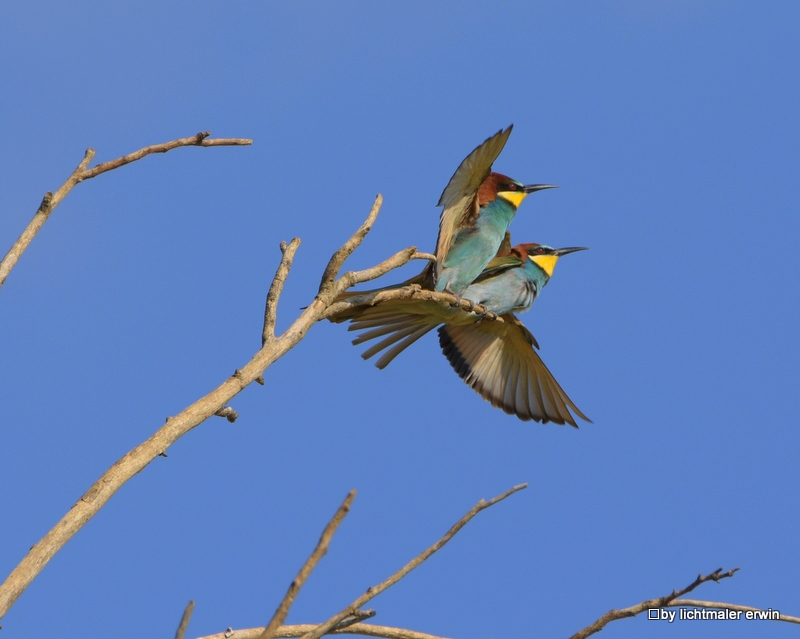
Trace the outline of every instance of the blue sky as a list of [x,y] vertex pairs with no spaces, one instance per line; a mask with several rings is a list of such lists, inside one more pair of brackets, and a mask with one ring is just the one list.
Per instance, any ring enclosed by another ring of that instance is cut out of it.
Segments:
[[[561,260],[553,280],[523,321],[536,334],[544,361],[579,407],[594,420],[578,429],[521,422],[486,404],[453,373],[431,333],[381,372],[362,360],[343,326],[322,324],[265,374],[266,386],[248,388],[232,402],[240,419],[206,421],[138,475],[55,557],[2,622],[4,639],[44,635],[142,637],[171,635],[189,598],[197,601],[189,637],[264,624],[348,489],[359,489],[356,504],[289,614],[292,624],[324,620],[435,541],[473,504],[525,481],[529,488],[480,515],[435,557],[373,603],[379,622],[457,638],[568,636],[607,611],[667,593],[718,567],[742,567],[735,578],[697,590],[696,598],[770,607],[797,616],[800,438],[798,431],[800,176],[800,7],[791,3],[652,2],[344,3],[5,3],[0,10],[0,212],[0,246],[8,249],[48,191],[59,187],[91,145],[101,162],[154,143],[211,130],[214,136],[254,138],[248,148],[182,149],[155,156],[79,185],[58,208],[0,291],[0,572],[4,576],[106,468],[176,413],[241,367],[259,347],[264,296],[279,258],[278,243],[298,235],[303,241],[279,308],[279,329],[313,299],[324,264],[365,218],[376,192],[386,199],[377,225],[347,266],[368,267],[410,244],[431,251],[436,238],[440,192],[463,157],[485,138],[512,122],[516,128],[494,168],[518,180],[560,184],[525,201],[512,227],[515,240],[592,248]],[[797,631],[777,622],[656,622],[638,618],[609,625],[603,637],[784,637]],[[386,278],[396,282],[420,268],[417,263]]]

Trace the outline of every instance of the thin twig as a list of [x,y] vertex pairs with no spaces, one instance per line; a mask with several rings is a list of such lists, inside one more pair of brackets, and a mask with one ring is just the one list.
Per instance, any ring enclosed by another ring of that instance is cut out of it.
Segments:
[[[762,612],[760,613],[769,612],[759,608],[742,605],[719,602],[685,599],[676,599],[664,607],[689,607],[719,609],[724,609],[742,612]],[[791,623],[800,624],[800,617],[787,615],[774,610],[779,614],[779,619],[773,619]],[[767,619],[773,620],[769,616]]]
[[[449,639],[443,637],[401,628],[357,623],[342,629],[333,629],[329,634],[345,634],[360,635],[390,639]],[[264,628],[251,628],[225,632],[199,638],[200,639],[258,639]],[[276,631],[274,638],[279,639],[300,637],[317,627],[317,624],[282,625]]]
[[296,597],[306,580],[322,557],[327,553],[330,542],[337,529],[349,511],[356,494],[356,490],[351,490],[345,499],[323,531],[319,542],[290,585],[286,594],[276,610],[271,620],[258,637],[262,639],[272,639],[275,635],[276,630],[283,624]]
[[[0,586],[0,619],[4,616],[14,603],[57,552],[106,504],[121,487],[179,439],[211,416],[251,383],[260,378],[265,370],[297,344],[324,315],[336,296],[337,285],[315,296],[313,301],[280,336],[264,345],[247,363],[213,390],[173,416],[148,439],[127,453],[109,468],[70,509],[52,529],[33,546]],[[347,243],[352,248],[357,247],[375,218],[377,211],[374,206],[366,222]],[[398,267],[406,263],[399,260]]]
[[262,332],[262,346],[275,337],[275,326],[277,318],[277,309],[278,301],[289,273],[295,254],[301,243],[300,238],[294,238],[287,247],[286,242],[281,242],[280,247],[282,254],[282,258],[267,295],[265,306],[264,322]]
[[376,616],[376,612],[373,608],[368,610],[353,610],[350,615],[334,627],[331,631],[337,631],[356,624],[366,619]]
[[175,639],[184,639],[193,610],[195,605],[193,600],[190,600],[186,607],[184,611],[178,628],[176,632]]
[[639,604],[623,609],[610,611],[582,630],[575,634],[569,639],[583,639],[602,630],[608,623],[623,618],[633,617],[648,609],[667,607],[675,600],[706,582],[711,581],[718,582],[722,579],[732,577],[740,568],[735,568],[726,572],[721,568],[705,576],[701,574],[690,584],[679,591],[674,590],[671,594],[663,597],[647,600]]
[[488,501],[482,499],[466,514],[438,541],[412,560],[402,568],[385,580],[376,586],[368,588],[366,592],[358,598],[354,602],[322,624],[302,635],[302,639],[318,639],[328,633],[342,621],[369,601],[396,583],[415,568],[421,564],[442,547],[478,513],[504,499],[514,493],[527,487],[527,484],[521,484]]
[[53,211],[76,184],[139,159],[153,153],[163,153],[182,146],[235,146],[252,144],[252,140],[235,138],[229,139],[207,139],[211,132],[205,132],[189,137],[149,146],[132,153],[87,169],[96,152],[90,148],[86,150],[85,155],[78,166],[55,193],[46,193],[40,206],[31,221],[0,263],[0,287],[2,287],[10,272]]
[[178,139],[159,144],[151,145],[121,157],[102,163],[88,170],[80,177],[81,181],[95,177],[100,174],[120,167],[140,159],[148,155],[156,153],[165,153],[176,148],[190,146],[199,146],[203,147],[216,146],[239,146],[252,144],[252,139],[228,138],[208,139],[211,131],[206,131],[186,138]]
[[338,295],[355,285],[377,278],[400,266],[405,264],[412,259],[417,253],[416,247],[409,247],[400,251],[394,255],[373,267],[359,271],[349,271],[342,275],[336,283],[336,291]]
[[323,274],[320,285],[319,294],[322,294],[332,288],[335,280],[344,262],[361,243],[366,235],[371,230],[382,204],[382,196],[378,194],[374,202],[371,210],[366,220],[361,226],[342,247],[333,254]]

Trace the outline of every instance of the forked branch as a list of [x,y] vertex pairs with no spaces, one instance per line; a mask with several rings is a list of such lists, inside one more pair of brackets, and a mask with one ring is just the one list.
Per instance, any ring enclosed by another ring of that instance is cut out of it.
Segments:
[[292,264],[295,254],[301,243],[300,238],[294,238],[288,245],[284,242],[281,242],[280,247],[282,258],[267,295],[265,307],[265,312],[264,323],[262,331],[262,346],[275,337],[274,329],[277,318],[277,305]]
[[269,623],[257,639],[272,639],[279,627],[283,624],[294,601],[299,591],[320,560],[327,552],[331,540],[338,527],[349,511],[356,494],[356,490],[351,490],[346,498],[324,530],[316,547],[290,585],[288,590]]
[[647,610],[666,607],[670,606],[676,599],[709,581],[718,582],[723,579],[731,577],[740,569],[736,568],[725,572],[720,568],[705,576],[701,574],[689,585],[678,591],[673,590],[671,594],[658,598],[646,600],[636,605],[622,609],[610,611],[582,630],[575,634],[569,639],[583,639],[600,631],[609,623],[616,620],[635,616]]
[[206,131],[189,137],[149,146],[111,161],[106,162],[89,169],[87,167],[97,152],[89,147],[78,166],[55,193],[47,192],[39,208],[24,231],[0,263],[0,288],[21,256],[57,206],[78,183],[135,161],[154,153],[164,153],[175,148],[186,146],[231,146],[252,145],[251,139],[228,138],[208,139],[210,132]]
[[[267,628],[256,628],[226,632],[208,636],[201,639],[230,639],[231,637],[251,639],[271,639],[281,637],[301,637],[305,639],[315,639],[327,634],[356,634],[393,639],[445,639],[436,636],[404,629],[351,622],[372,615],[361,611],[361,607],[367,602],[395,584],[446,544],[451,539],[478,513],[494,505],[520,490],[527,488],[527,484],[520,484],[488,501],[482,499],[452,526],[443,537],[377,586],[371,587],[351,604],[322,624],[316,625],[309,624],[290,626],[273,625],[281,612],[281,620],[285,618],[294,598],[293,592],[297,579],[293,582],[287,595]],[[303,582],[318,560],[318,546],[304,566],[297,578],[303,575]],[[332,526],[336,519],[336,515],[324,532],[320,544],[333,534]],[[347,498],[352,501],[354,490]],[[347,499],[341,508],[349,505]],[[302,582],[296,586],[298,590]]]
[[528,484],[521,484],[488,501],[481,500],[455,524],[450,529],[442,538],[381,583],[369,589],[343,610],[315,628],[303,635],[301,639],[318,639],[328,633],[355,611],[359,609],[372,599],[396,583],[421,564],[442,547],[456,534],[476,515],[483,510],[501,501],[514,493],[526,488]]
[[[330,285],[323,285],[313,301],[278,338],[274,336],[277,302],[300,240],[295,240],[284,250],[280,266],[270,289],[262,339],[266,336],[267,340],[248,362],[213,390],[171,418],[150,437],[121,458],[104,473],[41,540],[35,544],[0,586],[0,619],[4,615],[49,561],[108,501],[123,485],[159,455],[165,455],[167,449],[180,438],[214,414],[220,414],[231,419],[236,411],[224,410],[232,398],[254,381],[259,381],[264,371],[299,342],[316,322],[325,317],[328,309],[338,294],[354,284],[369,280],[406,263],[416,255],[416,249],[409,248],[375,268],[349,274]],[[325,273],[337,274],[343,262],[361,243],[377,217],[381,201],[379,195],[366,221],[332,257]],[[197,137],[148,148],[95,168],[92,176],[156,152],[162,152],[178,146],[192,144],[208,145],[210,141]],[[82,173],[91,157],[87,158],[69,180],[74,180],[70,187],[85,177]]]

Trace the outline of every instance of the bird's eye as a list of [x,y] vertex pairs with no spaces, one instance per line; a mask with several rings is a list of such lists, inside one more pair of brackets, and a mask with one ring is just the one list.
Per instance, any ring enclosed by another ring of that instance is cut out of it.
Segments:
[[517,188],[516,184],[510,183],[508,186],[508,190],[513,191],[517,190]]
[[536,253],[542,254],[544,253],[544,249],[541,247],[537,247],[536,251],[538,252]]

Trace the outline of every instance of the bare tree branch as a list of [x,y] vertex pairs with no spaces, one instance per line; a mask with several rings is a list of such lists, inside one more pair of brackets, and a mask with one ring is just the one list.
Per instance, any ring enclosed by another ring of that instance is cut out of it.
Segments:
[[[689,607],[732,610],[742,612],[766,612],[762,609],[749,606],[719,602],[685,599],[677,599],[663,607]],[[779,613],[779,619],[774,619],[791,623],[800,624],[800,617],[792,616]]]
[[[488,501],[481,500],[455,524],[451,528],[442,538],[384,581],[376,586],[368,588],[367,591],[346,608],[315,628],[302,635],[302,639],[318,639],[329,632],[346,618],[373,598],[389,588],[422,563],[443,546],[478,513],[504,499],[514,493],[527,487],[527,484],[521,484]],[[348,630],[352,629],[351,625]]]
[[184,146],[228,146],[251,145],[253,140],[232,138],[207,139],[211,132],[202,132],[197,135],[147,147],[116,159],[98,165],[90,169],[86,168],[97,153],[89,147],[78,166],[55,193],[46,193],[39,208],[24,231],[0,263],[0,288],[21,256],[57,206],[72,189],[78,183],[137,160],[153,153],[164,153],[172,149]]
[[285,620],[297,594],[304,584],[306,580],[322,557],[327,553],[330,542],[338,527],[349,511],[356,494],[356,490],[351,490],[341,505],[325,528],[317,545],[293,581],[270,621],[259,636],[259,639],[272,639],[278,629]]
[[[0,586],[0,619],[4,615],[54,555],[89,521],[128,480],[141,471],[154,459],[163,453],[180,438],[228,404],[232,398],[254,381],[258,380],[266,369],[298,343],[316,322],[325,317],[327,310],[340,290],[344,290],[347,286],[336,281],[332,286],[322,287],[314,300],[279,337],[268,341],[244,366],[213,390],[171,418],[148,439],[127,453],[108,469],[46,535],[33,546]],[[337,273],[345,257],[358,247],[377,216],[380,202],[379,196],[364,224],[332,258],[328,269]],[[393,264],[400,267],[411,259],[412,251],[408,249]]]
[[[385,639],[446,639],[446,638],[401,628],[382,626],[370,624],[357,623],[346,628],[340,629],[333,629],[329,634],[352,634],[379,637]],[[725,608],[733,610],[750,611],[756,611],[761,609],[733,604],[682,599],[674,601],[664,607],[687,606],[710,608]],[[274,635],[274,639],[281,639],[295,637],[301,637],[315,628],[316,624],[282,625]],[[227,637],[237,639],[257,639],[263,630],[262,628],[238,629],[232,635],[228,632]],[[793,623],[800,623],[800,618],[781,614],[781,621]],[[198,638],[201,639],[226,639],[226,633],[221,633]]]
[[382,196],[378,194],[374,202],[370,213],[365,221],[361,226],[345,244],[333,254],[323,274],[320,285],[319,294],[329,290],[333,287],[334,281],[338,274],[344,262],[361,243],[366,235],[371,229],[382,205]]
[[185,609],[180,622],[178,628],[176,632],[175,639],[184,639],[188,626],[190,619],[194,609],[194,601],[190,600]]
[[602,630],[609,623],[616,620],[635,616],[648,609],[667,607],[675,600],[706,582],[711,581],[718,582],[722,579],[732,577],[739,567],[725,572],[720,568],[706,576],[700,574],[695,581],[679,591],[673,590],[672,594],[657,598],[647,600],[639,604],[623,609],[610,611],[582,630],[575,634],[569,639],[583,639]]
[[165,153],[176,148],[188,146],[229,146],[252,145],[252,139],[231,138],[209,139],[210,131],[205,131],[190,137],[179,139],[164,143],[152,145],[113,160],[100,164],[81,175],[81,180],[90,179],[100,174],[120,167],[154,153]]
[[280,247],[282,254],[282,258],[267,295],[265,307],[265,312],[264,323],[262,331],[262,346],[275,337],[274,329],[277,318],[277,309],[278,301],[289,273],[295,254],[301,243],[300,238],[294,238],[287,247],[286,242],[281,242]]
[[[333,629],[329,634],[346,634],[361,635],[391,639],[447,639],[447,638],[400,628],[359,623],[340,629]],[[225,632],[198,638],[201,639],[257,639],[264,628],[252,628]],[[318,626],[315,624],[301,624],[297,625],[287,625],[279,627],[274,635],[275,639],[301,637]]]
[[[324,318],[329,319],[343,312],[355,307],[365,305],[375,305],[381,302],[398,299],[432,301],[447,307],[453,307],[457,306],[468,312],[472,312],[486,320],[504,322],[503,318],[481,304],[476,304],[466,299],[459,300],[452,294],[422,289],[417,283],[401,288],[368,292],[361,295],[351,297],[331,304],[324,314]],[[354,273],[354,275],[371,272],[377,267]],[[339,281],[343,281],[351,273],[346,273]],[[392,258],[397,257],[405,252],[401,252]],[[375,278],[383,274],[379,273]]]
[[333,631],[339,631],[345,628],[356,624],[366,619],[374,617],[377,612],[373,609],[366,610],[354,610],[349,617],[345,619],[334,627]]

